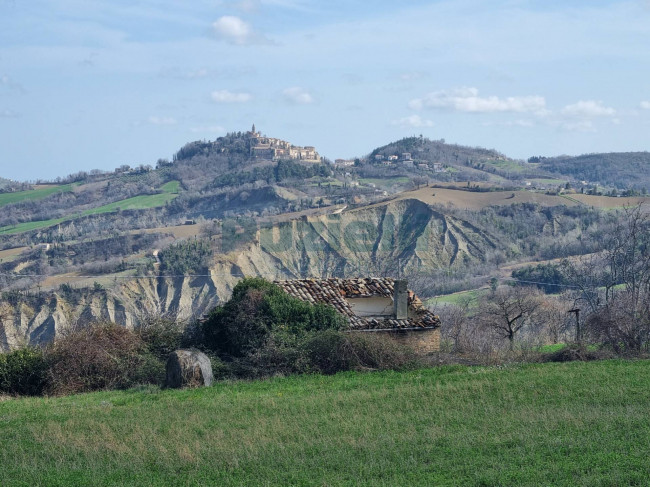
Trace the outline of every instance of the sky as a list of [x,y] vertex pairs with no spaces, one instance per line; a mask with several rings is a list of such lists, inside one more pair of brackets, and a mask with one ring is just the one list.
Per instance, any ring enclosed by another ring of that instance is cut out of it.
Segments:
[[459,144],[492,148],[512,157],[650,150],[650,0],[613,1],[499,0],[408,1],[368,0],[128,0],[0,0],[0,177],[24,181],[53,178],[91,169],[111,170],[122,165],[155,164],[192,140],[213,140],[228,132],[249,130],[253,122],[262,133],[301,145],[312,145],[329,159],[363,156],[376,147],[415,134]]

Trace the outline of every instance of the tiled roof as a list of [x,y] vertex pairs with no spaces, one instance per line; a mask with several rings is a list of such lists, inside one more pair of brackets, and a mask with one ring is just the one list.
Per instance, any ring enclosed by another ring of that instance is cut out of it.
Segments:
[[348,317],[351,329],[395,329],[418,328],[433,328],[441,326],[439,318],[423,306],[422,302],[412,291],[408,292],[409,319],[362,317],[355,315],[350,304],[345,298],[357,298],[378,296],[392,298],[394,281],[392,278],[353,278],[349,279],[333,278],[327,279],[302,279],[275,281],[275,283],[284,289],[288,294],[313,304],[324,303],[332,305],[338,312]]

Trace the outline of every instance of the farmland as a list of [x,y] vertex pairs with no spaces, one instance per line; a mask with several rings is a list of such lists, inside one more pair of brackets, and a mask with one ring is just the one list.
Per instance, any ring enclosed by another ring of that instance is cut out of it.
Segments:
[[35,189],[24,191],[1,193],[0,196],[0,207],[13,203],[29,200],[39,200],[58,192],[68,192],[72,191],[75,185],[73,184],[67,184],[65,185],[41,185]]
[[646,413],[650,394],[650,362],[641,360],[486,367],[442,367],[405,372],[347,373],[331,376],[303,376],[256,382],[229,382],[198,390],[164,391],[154,388],[63,397],[8,400],[0,403],[0,485],[473,485],[563,486],[642,485],[650,475],[650,419]]

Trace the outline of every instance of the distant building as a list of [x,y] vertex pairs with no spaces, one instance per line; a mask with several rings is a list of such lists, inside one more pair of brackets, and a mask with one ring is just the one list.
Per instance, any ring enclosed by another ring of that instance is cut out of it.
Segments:
[[297,146],[293,145],[289,142],[275,138],[263,136],[260,132],[256,131],[255,125],[253,123],[252,130],[246,133],[247,138],[249,139],[250,153],[251,158],[256,159],[267,160],[290,159],[308,162],[321,162],[322,158],[318,153],[313,146]]
[[338,167],[345,167],[354,166],[355,163],[354,160],[336,159],[335,162],[335,166]]
[[440,320],[435,314],[428,310],[414,293],[408,290],[406,281],[387,278],[368,278],[350,279],[331,278],[327,279],[307,279],[274,281],[290,295],[313,304],[322,303],[331,305],[349,321],[349,332],[381,333],[413,348],[415,352],[422,354],[440,351]]
[[384,156],[380,154],[378,154],[374,156],[374,158],[376,161],[380,161],[384,160]]
[[388,158],[388,160],[393,161],[395,161],[399,159],[397,155],[390,155]]
[[412,159],[411,154],[412,153],[406,152],[401,154],[401,159],[405,161],[410,160]]

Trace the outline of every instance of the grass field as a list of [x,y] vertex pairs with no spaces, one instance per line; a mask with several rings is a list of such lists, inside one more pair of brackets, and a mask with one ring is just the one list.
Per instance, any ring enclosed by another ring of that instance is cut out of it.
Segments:
[[478,302],[481,297],[490,291],[487,289],[475,289],[473,290],[463,291],[455,293],[433,297],[427,300],[426,303],[429,306],[434,306],[437,304],[446,304],[461,305],[469,301],[469,308],[475,308],[478,304]]
[[417,199],[428,204],[451,204],[460,208],[479,210],[487,206],[509,205],[523,203],[533,203],[542,206],[555,206],[564,205],[568,206],[587,205],[605,209],[650,202],[650,198],[646,197],[630,198],[621,198],[575,194],[569,196],[559,195],[550,195],[529,191],[505,191],[473,192],[456,189],[436,187],[437,188],[426,187],[418,190],[408,191],[398,194],[394,200],[409,199]]
[[0,485],[25,486],[191,485],[354,486],[450,485],[467,486],[603,486],[646,485],[650,476],[650,415],[646,414],[650,396],[650,361],[607,361],[586,363],[544,364],[506,367],[444,367],[407,372],[349,373],[332,376],[303,376],[259,382],[222,383],[202,390],[162,391],[156,389],[88,394],[61,398],[8,400],[0,404]]
[[162,193],[150,195],[141,195],[83,211],[77,214],[62,218],[40,221],[35,221],[22,223],[15,225],[0,227],[0,235],[16,234],[43,228],[55,225],[59,223],[81,217],[97,214],[108,213],[119,210],[131,210],[146,209],[163,206],[178,196],[180,182],[176,181],[171,181],[160,187]]
[[67,184],[65,185],[54,185],[37,188],[39,189],[9,193],[0,193],[0,207],[9,204],[27,200],[39,200],[57,192],[67,192],[72,191],[75,185],[73,184]]
[[396,184],[403,184],[408,183],[410,179],[407,177],[394,177],[390,178],[360,178],[359,181],[362,184],[373,184],[379,187],[390,187]]
[[107,213],[119,210],[131,210],[146,209],[163,206],[168,202],[174,199],[177,195],[172,193],[159,193],[161,194],[145,195],[138,196],[115,202],[85,211],[80,216],[86,216],[96,214]]
[[21,223],[16,225],[12,225],[0,227],[0,235],[16,234],[52,226],[67,220],[69,220],[72,218],[61,218],[57,219],[54,219],[42,221],[36,221]]
[[163,193],[177,194],[179,193],[180,185],[180,181],[174,180],[175,181],[170,181],[166,183],[159,188]]

